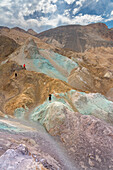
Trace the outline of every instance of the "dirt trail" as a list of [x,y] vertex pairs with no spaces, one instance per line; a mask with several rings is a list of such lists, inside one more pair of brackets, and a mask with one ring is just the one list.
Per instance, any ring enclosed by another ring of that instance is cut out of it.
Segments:
[[0,111],[3,112],[4,112],[3,107],[5,101],[5,97],[1,92],[0,94]]
[[21,91],[21,89],[17,82],[15,80],[11,79],[11,82],[12,80],[15,84],[18,90],[18,93],[5,100],[4,104],[5,103],[6,103],[10,100],[19,95]]

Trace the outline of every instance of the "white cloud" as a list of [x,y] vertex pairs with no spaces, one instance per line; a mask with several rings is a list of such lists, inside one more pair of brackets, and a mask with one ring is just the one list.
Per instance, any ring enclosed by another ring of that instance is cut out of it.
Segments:
[[68,3],[66,4],[71,4],[76,0],[65,0],[64,1]]
[[96,22],[100,22],[104,19],[100,16],[92,15],[85,14],[87,15],[79,15],[73,18],[74,19],[70,19],[67,17],[61,16],[60,15],[58,19],[60,19],[61,20],[63,24],[77,24],[86,25],[93,22],[95,23]]
[[76,5],[79,5],[81,8],[82,4],[87,0],[78,0],[77,2],[76,0]]
[[51,2],[55,3],[59,0],[51,0]]
[[74,16],[80,9],[81,8],[75,8],[73,11]]
[[69,11],[70,13],[70,9],[68,9],[64,11],[63,16],[65,16],[69,17],[70,15]]
[[[63,0],[32,0],[34,1],[28,0],[1,0],[0,5],[0,25],[9,26],[9,27],[13,27],[17,26],[22,28],[25,29],[31,28],[36,30],[36,29],[48,26],[48,28],[55,27],[63,24],[77,24],[86,25],[90,23],[102,22],[103,21],[113,20],[113,10],[107,20],[105,20],[101,17],[103,16],[92,15],[84,14],[86,15],[81,14],[77,16],[72,16],[72,19],[70,16],[70,11],[73,9],[69,9],[69,5],[75,2],[75,6],[76,5],[72,12],[73,15],[75,15],[83,6],[86,1],[89,2],[91,1],[89,0]],[[61,7],[62,7],[61,11],[58,11],[56,2],[58,2],[58,3],[60,7],[60,3],[62,3]],[[30,18],[29,16],[30,14],[33,15],[35,11],[36,12],[39,14]],[[28,16],[28,18],[26,21],[25,16]],[[63,2],[67,2],[67,4],[65,7],[65,3]],[[96,3],[97,0],[92,0]],[[44,13],[45,15],[42,14]]]
[[100,16],[94,15],[90,15],[87,14],[83,15],[79,15],[74,18],[72,22],[73,24],[77,24],[86,25],[90,23],[102,22],[103,20],[104,19]]
[[92,15],[86,15],[88,14],[84,15],[80,14],[80,15],[75,17],[72,19],[70,19],[70,18],[66,16],[58,15],[56,18],[49,20],[46,18],[47,19],[43,18],[41,19],[41,23],[39,24],[48,25],[52,25],[50,26],[54,27],[58,26],[58,23],[61,22],[63,24],[75,24],[86,25],[90,23],[93,23],[100,22],[104,19],[100,16]]
[[111,15],[113,15],[113,11],[111,11]]

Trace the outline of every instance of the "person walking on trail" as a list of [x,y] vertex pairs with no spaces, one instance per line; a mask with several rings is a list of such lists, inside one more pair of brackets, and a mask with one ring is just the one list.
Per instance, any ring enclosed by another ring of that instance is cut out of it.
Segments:
[[49,95],[49,102],[51,102],[51,99],[52,95],[50,93]]
[[15,71],[15,78],[17,78],[17,73]]
[[26,68],[24,63],[23,66],[24,70]]

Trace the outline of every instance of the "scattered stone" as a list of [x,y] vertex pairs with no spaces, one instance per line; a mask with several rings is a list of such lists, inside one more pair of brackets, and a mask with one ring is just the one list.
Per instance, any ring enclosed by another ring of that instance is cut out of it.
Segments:
[[23,155],[27,155],[28,153],[28,149],[24,144],[20,144],[17,148],[17,151],[21,152]]
[[113,77],[112,73],[108,71],[104,76],[106,78],[113,78]]
[[94,166],[94,165],[93,161],[89,158],[89,164],[91,167]]
[[52,164],[51,166],[47,161],[48,160],[42,159],[41,158],[40,163],[42,163],[45,168],[50,169],[52,168]]
[[101,157],[100,159],[99,155],[96,155],[96,160],[99,162],[101,162]]
[[8,169],[15,170],[15,169],[20,170],[37,170],[35,169],[40,170],[47,170],[43,165],[38,163],[39,162],[34,161],[32,157],[28,155],[28,149],[25,145],[21,144],[15,149],[8,149],[0,158],[0,168],[3,170],[7,169],[8,170]]

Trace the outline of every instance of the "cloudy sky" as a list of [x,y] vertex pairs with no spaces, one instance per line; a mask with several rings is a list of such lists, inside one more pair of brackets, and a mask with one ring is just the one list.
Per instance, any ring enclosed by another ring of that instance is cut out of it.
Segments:
[[103,22],[107,24],[109,28],[113,27],[113,0],[0,0],[0,25],[3,26],[14,27],[18,27],[22,28],[26,30],[30,28],[34,29],[35,31],[39,32],[52,28],[62,25],[75,24],[86,25],[90,23]]

